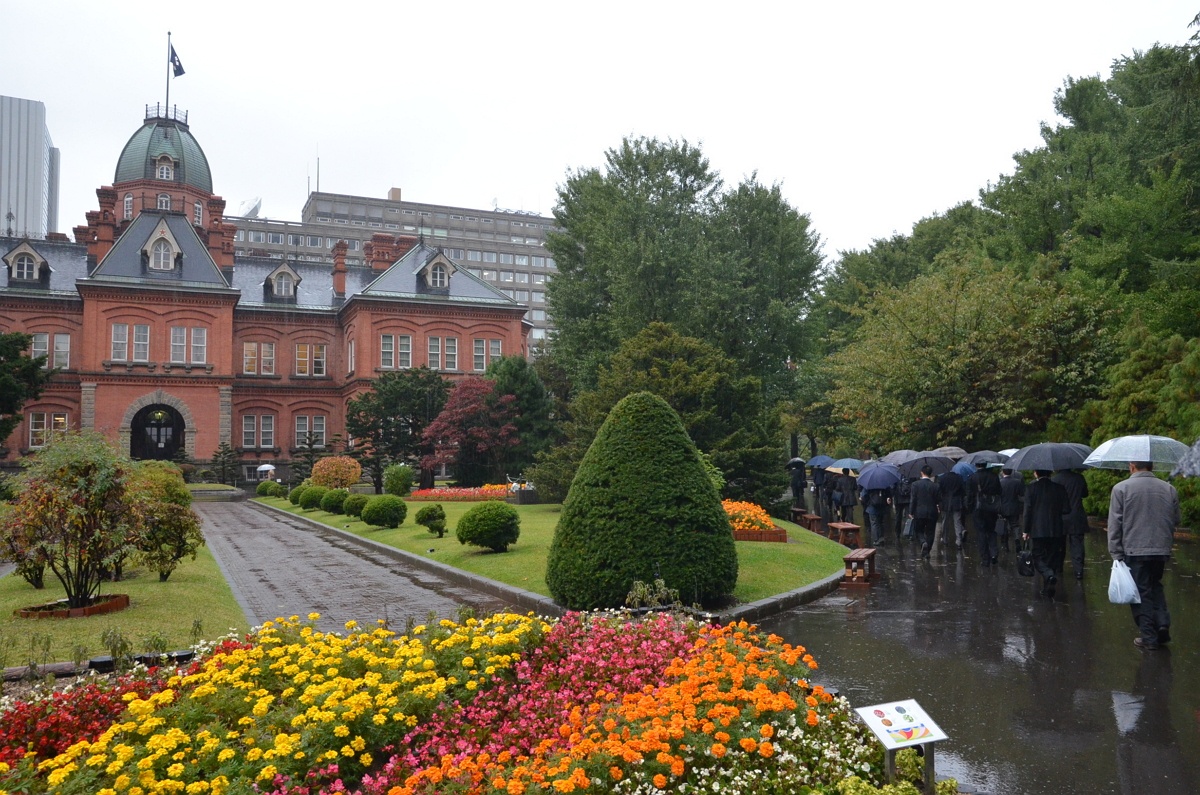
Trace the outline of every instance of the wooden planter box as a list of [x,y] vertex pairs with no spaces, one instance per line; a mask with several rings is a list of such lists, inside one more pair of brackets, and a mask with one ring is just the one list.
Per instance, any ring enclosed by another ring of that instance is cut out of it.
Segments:
[[772,531],[759,532],[755,532],[734,530],[734,538],[738,541],[752,541],[775,542],[787,543],[788,537],[785,530],[776,526]]
[[129,595],[119,594],[101,595],[95,598],[94,603],[86,607],[78,608],[59,607],[53,604],[15,610],[14,614],[23,618],[66,618],[83,617],[106,614],[122,610],[128,607],[130,603]]

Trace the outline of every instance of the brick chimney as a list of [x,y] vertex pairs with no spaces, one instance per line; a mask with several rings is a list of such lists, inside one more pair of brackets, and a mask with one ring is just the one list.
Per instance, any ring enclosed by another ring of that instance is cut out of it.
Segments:
[[[343,275],[343,286],[342,293],[344,293],[344,276],[346,269],[346,256],[348,249],[348,243],[344,240],[338,240],[334,245],[331,250],[334,262],[334,266],[333,271],[335,275],[335,283],[339,270]],[[335,293],[337,291],[335,286]]]
[[206,229],[206,244],[208,251],[214,262],[222,271],[228,279],[232,279],[234,263],[234,236],[236,232],[235,225],[223,221],[223,214],[226,204],[225,200],[217,195],[207,199],[208,223]]
[[393,264],[398,257],[394,253],[394,238],[386,233],[374,233],[370,241],[364,245],[364,257],[374,271],[379,271],[385,270]]
[[[98,213],[88,212],[87,217],[91,227],[95,219],[94,230],[95,239],[93,243],[96,262],[100,261],[113,246],[116,238],[116,222],[115,209],[117,202],[117,192],[110,186],[105,186],[97,189],[96,193],[99,201],[100,209]],[[89,246],[89,256],[94,253]]]
[[418,240],[417,236],[402,235],[395,238],[395,248],[394,255],[397,260],[401,258],[413,248],[417,244]]

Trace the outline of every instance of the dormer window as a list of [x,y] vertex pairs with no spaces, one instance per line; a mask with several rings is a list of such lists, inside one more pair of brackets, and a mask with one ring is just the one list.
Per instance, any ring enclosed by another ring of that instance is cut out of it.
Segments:
[[37,264],[33,257],[27,254],[20,254],[15,258],[12,271],[14,280],[29,281],[33,281],[37,279]]
[[169,194],[163,193],[158,195],[157,200],[157,209],[162,210],[171,210],[171,198]]
[[444,288],[448,286],[448,273],[446,267],[441,264],[436,264],[431,268],[430,275],[430,285],[434,288]]
[[290,273],[280,273],[275,276],[274,289],[274,296],[288,298],[294,296],[295,290],[295,282]]
[[174,252],[173,248],[169,242],[165,240],[158,240],[153,244],[149,265],[150,269],[160,271],[168,271],[173,269],[174,263]]
[[124,198],[123,211],[123,217],[126,221],[133,217],[133,197],[131,193],[127,193]]
[[157,165],[156,174],[158,180],[174,181],[174,164],[168,157],[159,158]]

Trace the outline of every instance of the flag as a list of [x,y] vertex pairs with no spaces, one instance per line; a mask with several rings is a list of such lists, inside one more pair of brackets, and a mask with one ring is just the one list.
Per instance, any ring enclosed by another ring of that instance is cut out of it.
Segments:
[[181,62],[172,44],[170,50],[170,62],[175,77],[182,76],[185,72]]

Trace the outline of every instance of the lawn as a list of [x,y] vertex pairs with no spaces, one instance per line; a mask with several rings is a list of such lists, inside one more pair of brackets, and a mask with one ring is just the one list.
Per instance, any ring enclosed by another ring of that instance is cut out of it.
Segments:
[[[39,592],[14,573],[0,578],[0,667],[27,665],[32,660],[38,663],[84,659],[109,653],[101,643],[101,635],[110,628],[118,629],[132,644],[134,653],[146,651],[146,639],[156,634],[165,639],[168,650],[187,649],[193,642],[193,623],[200,620],[199,637],[210,640],[225,634],[232,628],[245,633],[248,623],[211,554],[202,546],[195,561],[184,560],[164,584],[159,582],[157,573],[139,569],[126,570],[126,578],[118,582],[101,584],[101,594],[124,593],[131,597],[131,606],[123,611],[101,616],[65,619],[25,619],[13,615],[13,610],[49,603],[66,597],[61,586],[50,571],[46,571],[46,587]],[[43,648],[48,639],[50,646],[48,653]]]
[[[463,502],[444,502],[449,532],[440,540],[412,520],[416,513],[426,502],[411,502],[405,523],[393,530],[372,527],[346,516],[330,514],[320,510],[305,511],[284,498],[257,498],[257,501],[441,563],[547,596],[551,595],[544,578],[548,552],[561,507],[557,504],[515,506],[521,517],[520,540],[505,553],[497,553],[459,544],[452,531],[463,514],[477,503]],[[791,544],[735,541],[739,558],[739,578],[733,595],[740,602],[750,602],[810,584],[842,570],[845,547],[785,521],[775,520],[787,530]]]

